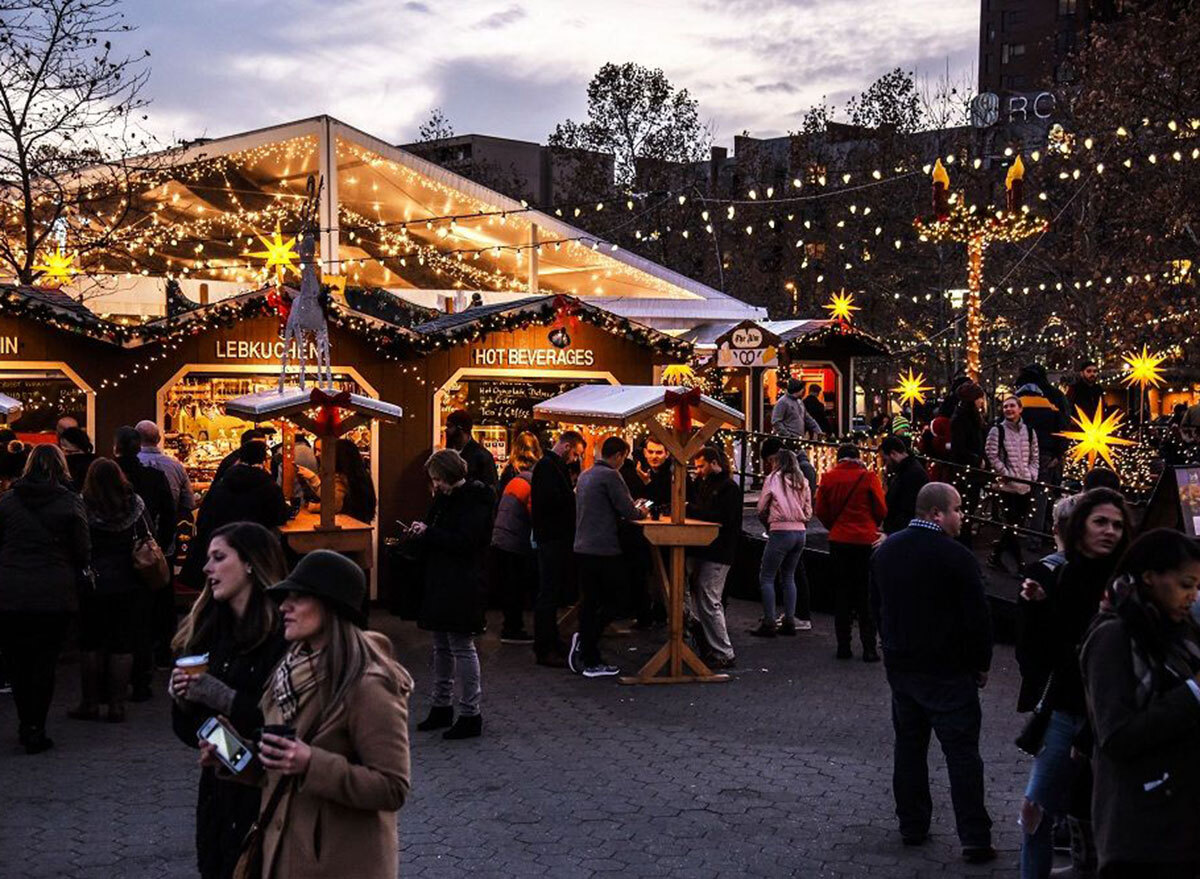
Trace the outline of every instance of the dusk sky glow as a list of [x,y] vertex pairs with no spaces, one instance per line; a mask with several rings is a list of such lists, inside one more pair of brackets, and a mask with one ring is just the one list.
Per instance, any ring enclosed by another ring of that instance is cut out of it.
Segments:
[[837,107],[896,65],[935,77],[949,69],[953,79],[973,76],[980,11],[974,0],[692,0],[607,0],[603,5],[544,0],[468,0],[461,2],[363,0],[317,3],[312,0],[209,0],[191,3],[129,0],[123,6],[129,21],[139,27],[128,47],[151,49],[150,125],[163,140],[223,135],[325,113],[396,143],[415,139],[417,127],[435,105],[443,108],[456,130],[543,141],[558,120],[585,116],[587,81],[603,63],[631,61],[664,69],[675,86],[687,88],[699,101],[702,119],[711,123],[719,144],[742,132],[768,137],[798,126],[802,111],[825,96]]

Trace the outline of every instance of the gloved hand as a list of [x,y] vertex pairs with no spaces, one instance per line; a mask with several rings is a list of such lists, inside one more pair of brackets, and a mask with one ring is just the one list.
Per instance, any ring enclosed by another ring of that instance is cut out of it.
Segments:
[[193,678],[186,691],[184,698],[188,701],[205,705],[219,714],[226,715],[231,714],[236,691],[212,675],[206,673]]

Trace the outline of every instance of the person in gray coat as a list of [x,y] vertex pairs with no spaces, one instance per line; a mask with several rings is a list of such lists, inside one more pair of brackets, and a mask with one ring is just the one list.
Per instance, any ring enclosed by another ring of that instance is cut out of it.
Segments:
[[1080,660],[1088,712],[1094,734],[1092,816],[1101,878],[1200,877],[1200,835],[1195,824],[1200,813],[1200,630],[1190,613],[1200,582],[1200,543],[1170,529],[1154,529],[1137,538],[1123,558],[1108,601],[1111,609],[1099,613],[1083,643]]
[[574,548],[578,561],[580,587],[582,595],[578,631],[573,635],[568,656],[570,670],[590,678],[619,675],[619,669],[603,662],[599,649],[599,637],[609,622],[614,592],[626,575],[619,536],[619,523],[644,518],[644,513],[634,502],[620,471],[630,451],[628,443],[620,437],[610,435],[601,446],[599,459],[580,476],[576,491],[576,523]]
[[802,400],[805,390],[805,383],[795,378],[788,382],[787,392],[779,397],[772,411],[771,422],[773,432],[781,436],[799,438],[806,435],[821,436],[823,432],[817,422],[807,410]]

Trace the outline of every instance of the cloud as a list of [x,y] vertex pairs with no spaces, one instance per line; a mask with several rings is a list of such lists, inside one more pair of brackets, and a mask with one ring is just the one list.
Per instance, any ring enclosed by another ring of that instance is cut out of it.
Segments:
[[586,115],[586,84],[602,63],[631,61],[663,69],[675,86],[688,89],[720,137],[744,130],[764,136],[786,132],[801,111],[827,95],[836,107],[894,66],[939,75],[949,59],[953,72],[968,69],[977,54],[978,10],[973,4],[917,0],[615,0],[600,4],[572,4],[565,14],[561,0],[472,0],[440,4],[386,0],[291,0],[284,6],[268,0],[210,0],[202,4],[162,3],[158,0],[125,0],[127,19],[141,25],[129,47],[152,49],[151,122],[179,136],[232,133],[326,112],[393,142],[410,141],[431,107],[443,106],[456,129],[541,141],[557,122]]
[[505,10],[491,14],[474,26],[474,30],[497,30],[522,19],[526,17],[525,11],[518,7],[514,6]]

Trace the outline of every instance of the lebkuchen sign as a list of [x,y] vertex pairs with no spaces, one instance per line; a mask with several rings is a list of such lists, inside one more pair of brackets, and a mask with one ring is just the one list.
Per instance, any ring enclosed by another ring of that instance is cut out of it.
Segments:
[[717,338],[717,366],[722,368],[739,367],[744,368],[759,367],[771,368],[779,366],[778,349],[780,342],[779,337],[752,321],[743,321]]

